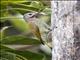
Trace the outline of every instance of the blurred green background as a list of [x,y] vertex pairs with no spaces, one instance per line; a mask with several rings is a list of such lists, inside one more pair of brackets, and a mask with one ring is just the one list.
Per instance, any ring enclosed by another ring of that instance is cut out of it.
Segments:
[[[37,47],[41,44],[39,40],[34,38],[37,38],[31,35],[33,34],[30,34],[30,30],[28,25],[23,18],[23,15],[28,12],[33,12],[33,11],[47,14],[43,16],[38,17],[40,18],[39,19],[44,21],[45,22],[50,25],[51,9],[50,5],[50,1],[44,0],[45,1],[41,0],[34,0],[36,1],[30,0],[1,0],[0,5],[1,6],[0,9],[0,18],[1,16],[0,21],[0,26],[1,24],[0,31],[0,37],[1,35],[0,40],[0,47],[1,45],[0,50],[1,50],[0,53],[1,53],[0,55],[0,59],[3,60],[49,60],[51,59],[51,55],[46,54],[41,51],[38,50],[38,52],[33,51],[37,48],[34,47],[37,46]],[[14,46],[19,45],[28,45],[30,47],[30,46],[34,46],[33,48],[31,47],[32,48],[26,49],[25,52],[23,48],[23,51],[17,50],[19,48],[12,47],[14,44]]]

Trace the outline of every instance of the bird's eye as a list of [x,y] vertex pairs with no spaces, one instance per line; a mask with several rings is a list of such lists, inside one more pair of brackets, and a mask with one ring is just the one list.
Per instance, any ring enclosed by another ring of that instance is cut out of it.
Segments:
[[31,15],[33,14],[28,14]]

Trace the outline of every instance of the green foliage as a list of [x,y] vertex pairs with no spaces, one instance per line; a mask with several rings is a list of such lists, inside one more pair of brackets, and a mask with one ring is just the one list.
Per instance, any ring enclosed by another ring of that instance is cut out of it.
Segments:
[[38,60],[36,59],[41,60],[42,60],[44,56],[40,54],[33,53],[28,51],[19,51],[9,48],[4,45],[0,45],[0,49],[3,49],[0,51],[1,55],[0,53],[0,59],[4,59],[7,60],[5,59],[12,60],[12,59],[15,60]]
[[14,27],[18,29],[23,32],[29,31],[29,27],[27,23],[22,19],[22,21],[20,18],[17,18],[9,20],[12,24],[13,26]]
[[[16,14],[23,15],[25,13],[32,11],[43,12],[47,14],[49,13],[47,12],[51,12],[50,11],[48,7],[44,7],[46,6],[40,1],[32,1],[18,0],[20,1],[16,0],[18,1],[14,0],[10,0],[6,1],[5,0],[1,0],[0,6],[1,6],[0,14],[1,12],[0,16],[1,14],[1,19],[0,17],[1,22],[5,22],[7,20],[11,21],[11,22],[14,27],[18,28],[22,31],[26,31],[28,27],[29,26],[25,27],[22,26],[26,26],[25,22],[24,21],[20,21],[24,19],[18,18],[17,19]],[[47,18],[47,17],[46,16],[46,18]],[[17,22],[18,22],[18,23],[17,24]],[[21,27],[20,28],[20,26],[21,26]]]
[[[45,2],[41,0],[42,1],[38,0],[33,1],[31,0],[1,0],[0,4],[1,8],[0,6],[1,11],[0,9],[0,13],[1,19],[0,17],[0,22],[5,24],[6,21],[9,21],[11,23],[10,27],[13,27],[17,29],[22,33],[26,33],[27,31],[27,33],[31,31],[28,30],[30,30],[28,24],[24,21],[23,17],[23,13],[24,15],[25,13],[34,11],[38,12],[42,12],[47,14],[47,16],[42,17],[41,15],[40,19],[48,21],[46,20],[49,20],[50,15],[51,11],[49,6],[46,4],[45,3]],[[7,36],[6,31],[7,29],[2,30],[1,28],[0,33],[0,37],[1,35],[0,40],[0,54],[1,52],[0,56],[0,60],[47,60],[46,54],[33,53],[29,51],[20,51],[9,48],[8,45],[6,48],[7,43],[9,45],[15,44],[16,45],[39,45],[40,43],[40,41],[36,39],[30,38],[26,36],[20,34],[16,35],[16,34],[12,36]],[[48,56],[49,58],[50,58],[50,56]],[[3,26],[2,28],[4,28]],[[6,28],[6,25],[5,26]],[[51,59],[48,59],[49,60]]]
[[19,45],[17,44],[22,45],[36,45],[40,44],[39,40],[34,39],[26,37],[27,36],[23,36],[15,35],[16,36],[12,36],[6,37],[1,40],[2,42],[0,43],[5,44],[14,44],[17,45],[15,44]]

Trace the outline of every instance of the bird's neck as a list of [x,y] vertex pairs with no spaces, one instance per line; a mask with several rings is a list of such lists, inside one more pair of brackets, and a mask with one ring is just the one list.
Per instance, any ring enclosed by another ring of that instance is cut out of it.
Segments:
[[30,22],[34,23],[38,20],[35,18],[31,18],[27,21]]

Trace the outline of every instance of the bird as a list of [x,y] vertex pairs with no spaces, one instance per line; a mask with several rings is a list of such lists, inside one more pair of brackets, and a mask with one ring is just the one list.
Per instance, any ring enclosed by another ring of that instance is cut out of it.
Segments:
[[38,18],[40,15],[44,15],[38,12],[27,12],[29,13],[26,13],[23,15],[23,19],[27,22],[28,22],[31,32],[38,38],[39,38],[41,43],[43,44],[46,43],[47,45],[47,39],[48,41],[47,36],[48,34],[51,30],[50,26]]

